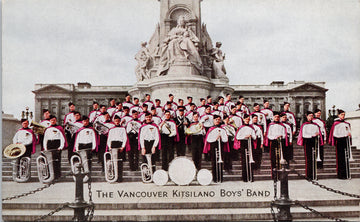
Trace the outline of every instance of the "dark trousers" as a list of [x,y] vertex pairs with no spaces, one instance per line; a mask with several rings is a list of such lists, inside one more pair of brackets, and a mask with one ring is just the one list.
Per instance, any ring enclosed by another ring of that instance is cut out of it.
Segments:
[[60,140],[48,140],[47,143],[47,149],[50,150],[51,150],[52,154],[53,163],[54,175],[54,179],[61,177],[61,150],[57,150],[60,146]]
[[168,170],[169,163],[174,159],[174,137],[169,137],[169,136],[165,134],[161,134],[161,143],[162,161],[162,169],[166,171]]
[[315,137],[311,138],[304,138],[303,140],[305,156],[305,163],[306,177],[307,177],[312,180],[316,179],[317,175],[316,162],[316,154]]
[[138,135],[136,134],[128,134],[128,135],[130,146],[131,147],[129,153],[128,151],[128,156],[130,168],[132,171],[136,171],[138,169],[139,165],[139,158],[138,141]]
[[70,132],[66,131],[65,130],[66,139],[68,143],[67,151],[68,153],[68,161],[70,162],[71,157],[74,155],[73,149],[75,141],[75,136],[72,136]]
[[[145,140],[144,143],[145,148],[146,152],[146,154],[152,154],[151,157],[152,172],[155,172],[156,168],[156,157],[152,152],[151,150],[155,141],[154,140],[148,141]],[[147,160],[145,155],[143,155],[143,163],[145,163],[149,164]],[[156,150],[158,150],[157,148]]]
[[106,150],[107,138],[107,136],[105,135],[100,135],[100,139],[97,155],[98,157],[98,161],[102,167],[102,171],[104,168],[104,154]]
[[261,147],[261,138],[257,138],[256,141],[256,149],[253,149],[253,157],[255,162],[253,166],[253,169],[256,170],[260,169],[262,160],[262,152],[263,154]]
[[227,171],[232,170],[232,161],[231,150],[235,150],[233,148],[233,144],[234,144],[232,140],[232,137],[228,137],[230,152],[222,152],[222,153],[224,160],[224,169]]
[[[240,150],[240,157],[242,165],[242,178],[244,182],[252,181],[254,180],[253,175],[254,163],[251,163],[250,160],[250,152],[254,151],[253,150],[253,147],[250,147],[248,145],[248,141],[247,139],[245,140],[241,140],[240,143],[241,143]],[[246,153],[246,149],[249,154],[247,156]],[[250,145],[252,146],[252,144]],[[251,155],[253,155],[252,153]]]
[[342,137],[344,138],[333,138],[335,139],[336,153],[336,157],[337,175],[339,179],[346,179],[350,178],[350,171],[349,158],[347,158],[345,154],[347,149],[347,137]]
[[[269,149],[270,154],[271,164],[271,169],[272,179],[277,180],[278,180],[278,173],[274,173],[273,170],[275,169],[279,170],[281,169],[280,158],[281,157],[280,146],[278,142],[278,140],[270,140],[270,146],[269,144],[270,151]],[[282,147],[285,147],[285,139],[282,139],[281,141]]]
[[176,142],[176,148],[177,156],[185,156],[186,147],[185,140],[185,134],[181,133],[179,133],[179,142]]
[[[219,148],[218,142],[216,141],[217,142],[210,143],[210,154],[212,165],[212,169],[213,181],[216,182],[223,182],[223,166],[224,164],[218,161],[218,159],[216,153]],[[222,153],[220,154],[223,155],[223,153],[224,153],[222,148],[224,145],[222,142],[220,148]]]
[[201,168],[201,162],[203,150],[204,145],[203,136],[201,135],[192,135],[191,138],[191,143],[189,146],[191,150],[192,154],[192,159],[194,163],[197,170],[200,170]]

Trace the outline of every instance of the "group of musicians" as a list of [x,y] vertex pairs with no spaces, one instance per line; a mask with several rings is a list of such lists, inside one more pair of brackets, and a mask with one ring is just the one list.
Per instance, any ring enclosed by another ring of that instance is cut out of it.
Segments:
[[[259,171],[261,165],[263,153],[270,153],[271,169],[279,168],[283,165],[288,168],[293,158],[293,140],[297,129],[295,116],[290,110],[290,104],[285,101],[282,112],[272,111],[269,107],[269,102],[265,100],[261,109],[258,103],[253,104],[253,112],[249,110],[248,106],[244,104],[244,97],[240,96],[237,102],[233,102],[230,94],[218,97],[218,102],[213,102],[211,96],[200,99],[200,105],[196,106],[191,96],[187,97],[188,103],[184,104],[183,100],[179,98],[179,105],[174,100],[174,96],[169,93],[169,99],[162,107],[159,98],[152,102],[150,95],[146,94],[144,103],[140,104],[138,98],[131,99],[130,95],[125,96],[125,102],[117,102],[111,98],[108,107],[94,102],[92,111],[87,115],[82,115],[77,111],[73,103],[69,103],[69,113],[65,115],[62,126],[57,124],[57,118],[50,114],[49,110],[43,110],[43,120],[39,123],[46,128],[43,135],[39,135],[37,139],[29,127],[29,121],[22,118],[22,128],[14,135],[13,143],[23,143],[27,149],[26,155],[29,156],[35,152],[35,143],[41,143],[42,151],[52,150],[56,178],[61,175],[60,164],[62,150],[67,149],[69,161],[74,154],[83,149],[92,150],[97,156],[98,161],[104,169],[104,153],[112,149],[118,149],[120,160],[128,159],[131,171],[139,170],[139,152],[143,157],[143,162],[148,161],[144,154],[151,154],[152,165],[161,158],[163,170],[168,170],[169,164],[174,158],[176,152],[177,156],[185,156],[187,146],[197,170],[200,170],[202,161],[211,161],[213,180],[220,183],[223,179],[223,169],[228,174],[232,174],[232,161],[241,159],[242,168],[242,181],[254,181],[254,172]],[[317,179],[316,172],[323,167],[324,157],[323,145],[327,138],[324,120],[320,120],[321,110],[317,109],[313,112],[308,111],[306,115],[307,120],[300,128],[297,143],[304,147],[306,176],[312,180]],[[349,159],[348,150],[351,136],[350,129],[350,124],[344,121],[345,111],[338,110],[338,118],[333,125],[328,137],[330,145],[336,146],[337,171],[339,179],[350,179]],[[276,172],[271,171],[273,179],[277,179]]]

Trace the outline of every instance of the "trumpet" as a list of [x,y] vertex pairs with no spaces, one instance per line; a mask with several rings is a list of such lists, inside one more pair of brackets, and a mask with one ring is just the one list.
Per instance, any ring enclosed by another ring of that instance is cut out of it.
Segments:
[[145,154],[145,155],[147,162],[148,163],[142,163],[141,166],[140,165],[142,179],[144,183],[151,183],[153,179],[153,168],[151,158],[152,154]]
[[52,151],[54,150],[51,150],[47,151],[42,151],[41,156],[40,154],[36,160],[37,162],[37,169],[39,181],[42,183],[48,183],[52,182],[55,178],[54,168],[53,161],[53,155]]
[[105,180],[110,183],[119,182],[123,181],[122,180],[122,173],[123,161],[122,159],[118,159],[118,154],[119,148],[113,148],[108,152],[104,153],[104,162],[105,176]]
[[253,181],[253,178],[252,169],[251,165],[255,162],[253,158],[252,150],[251,137],[249,137],[248,140],[248,147],[245,151],[246,168],[247,176],[248,181]]
[[34,133],[40,135],[38,134],[43,135],[47,127],[44,126],[32,120],[30,124],[30,128],[31,126]]
[[[83,180],[83,182],[87,182],[89,179],[89,175],[91,168],[91,158],[88,158],[89,156],[90,149],[82,149],[75,152],[79,155],[73,155],[70,160],[71,167],[72,173],[73,171],[74,175],[77,170],[76,168],[77,164],[81,164],[82,166],[82,173],[86,174]],[[74,176],[74,180],[75,182],[75,178]]]
[[15,182],[28,182],[31,176],[31,159],[28,157],[21,157],[26,151],[26,147],[22,144],[11,144],[5,148],[3,154],[4,152],[4,156],[10,159],[12,159],[11,163],[12,165],[12,177]]
[[73,136],[77,131],[78,130],[81,128],[73,123],[69,122],[68,121],[65,125],[65,130],[71,132],[69,133]]
[[110,128],[105,125],[106,124],[99,122],[101,121],[97,121],[93,123],[94,127],[94,128],[98,133],[103,135],[107,134],[110,129]]

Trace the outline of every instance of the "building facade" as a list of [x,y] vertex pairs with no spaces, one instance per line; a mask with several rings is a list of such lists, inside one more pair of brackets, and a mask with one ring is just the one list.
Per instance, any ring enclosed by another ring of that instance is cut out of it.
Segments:
[[[280,112],[285,101],[289,102],[291,111],[295,113],[298,124],[302,123],[304,115],[308,110],[313,111],[318,108],[323,110],[323,119],[325,119],[326,111],[326,90],[324,82],[312,82],[298,81],[290,82],[286,84],[282,81],[275,81],[268,85],[230,85],[229,87],[233,89],[232,95],[232,99],[235,103],[240,95],[245,96],[245,102],[251,110],[254,103],[262,104],[265,99],[269,101],[272,109]],[[66,113],[68,113],[68,102],[74,102],[77,110],[83,115],[87,115],[92,109],[92,104],[94,100],[100,104],[109,105],[109,98],[114,98],[118,101],[123,101],[126,95],[133,86],[93,86],[89,83],[77,83],[77,85],[73,84],[36,84],[33,92],[35,95],[35,120],[38,121],[42,118],[42,110],[47,109],[60,120],[62,121]],[[186,102],[186,97],[184,98],[175,98],[175,101],[182,99]],[[200,101],[193,101],[198,105]],[[139,98],[141,102],[145,98]],[[162,100],[163,105],[166,101]],[[214,97],[214,101],[218,100]],[[157,99],[152,97],[153,100]]]

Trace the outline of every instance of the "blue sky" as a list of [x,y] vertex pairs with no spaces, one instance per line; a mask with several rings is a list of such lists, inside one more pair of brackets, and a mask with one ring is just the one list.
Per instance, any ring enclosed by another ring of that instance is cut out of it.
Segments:
[[[133,85],[136,81],[134,70],[136,63],[134,56],[139,49],[141,41],[148,41],[153,33],[159,20],[160,4],[157,0],[35,0],[3,0],[3,77],[2,85],[3,93],[2,103],[4,112],[19,116],[26,105],[33,109],[34,103],[34,96],[32,92],[35,83],[74,83],[87,81],[94,85]],[[202,22],[206,24],[213,42],[221,41],[223,51],[226,55],[225,65],[231,85],[246,84],[268,84],[274,80],[282,80],[286,82],[297,80],[326,82],[327,94],[327,109],[334,104],[348,111],[354,111],[360,102],[360,2],[356,0],[234,0],[203,0],[202,5]]]

